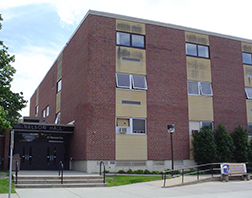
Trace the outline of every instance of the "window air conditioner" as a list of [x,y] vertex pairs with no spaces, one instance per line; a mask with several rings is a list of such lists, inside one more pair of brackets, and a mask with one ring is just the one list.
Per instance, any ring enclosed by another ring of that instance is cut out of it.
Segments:
[[122,134],[126,134],[127,132],[127,128],[119,128],[119,133]]

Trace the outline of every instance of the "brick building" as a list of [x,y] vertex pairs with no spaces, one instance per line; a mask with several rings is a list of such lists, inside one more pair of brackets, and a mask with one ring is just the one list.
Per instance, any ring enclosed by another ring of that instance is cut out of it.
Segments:
[[173,139],[175,167],[190,165],[194,163],[191,150],[191,136],[193,130],[198,130],[204,125],[209,125],[215,128],[220,122],[230,131],[239,125],[247,128],[252,122],[251,110],[252,106],[252,80],[252,41],[240,38],[158,22],[94,11],[89,11],[59,55],[30,100],[30,117],[44,117],[46,123],[57,123],[63,124],[74,123],[74,133],[67,136],[69,143],[65,158],[66,164],[71,157],[70,168],[88,172],[94,172],[99,170],[99,162],[103,159],[109,171],[116,171],[129,168],[138,169],[161,170],[171,167],[171,143],[170,136],[167,132],[167,124],[175,124]]

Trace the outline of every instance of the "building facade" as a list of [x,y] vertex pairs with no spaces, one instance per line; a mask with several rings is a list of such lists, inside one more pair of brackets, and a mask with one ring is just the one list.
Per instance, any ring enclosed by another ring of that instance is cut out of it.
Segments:
[[113,171],[133,169],[163,170],[171,167],[171,141],[170,136],[167,132],[167,125],[174,124],[173,147],[175,168],[194,164],[192,153],[191,137],[193,132],[200,129],[204,125],[210,125],[213,129],[220,123],[226,126],[229,132],[239,125],[248,128],[252,122],[252,100],[252,67],[252,41],[240,38],[157,22],[95,11],[89,11],[64,48],[30,99],[30,117],[44,117],[46,123],[66,124],[74,122],[74,133],[69,136],[68,156],[71,169],[89,172],[98,172],[100,160],[105,162],[108,170]]

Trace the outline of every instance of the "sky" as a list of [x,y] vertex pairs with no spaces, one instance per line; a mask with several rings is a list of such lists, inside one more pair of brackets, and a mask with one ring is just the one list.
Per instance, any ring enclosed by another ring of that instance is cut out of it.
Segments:
[[[28,101],[46,74],[57,58],[59,54],[83,18],[89,10],[93,10],[123,15],[167,23],[184,26],[207,31],[244,38],[252,40],[252,29],[251,20],[252,0],[152,0],[129,0],[125,1],[117,0],[23,0],[7,0],[0,3],[0,13],[4,20],[2,23],[2,30],[0,30],[0,39],[9,49],[9,53],[15,56],[15,62],[11,65],[17,70],[12,83],[12,91],[16,93],[23,92],[24,98]],[[24,116],[29,116],[29,102],[26,107],[20,113]]]

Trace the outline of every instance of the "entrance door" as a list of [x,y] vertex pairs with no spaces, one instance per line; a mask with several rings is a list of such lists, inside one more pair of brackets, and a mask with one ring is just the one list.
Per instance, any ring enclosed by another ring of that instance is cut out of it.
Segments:
[[20,169],[23,170],[57,170],[59,165],[59,162],[64,160],[64,144],[62,143],[43,143],[39,144],[35,143],[22,143],[19,147],[18,151],[19,150],[21,154],[20,165]]

